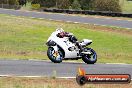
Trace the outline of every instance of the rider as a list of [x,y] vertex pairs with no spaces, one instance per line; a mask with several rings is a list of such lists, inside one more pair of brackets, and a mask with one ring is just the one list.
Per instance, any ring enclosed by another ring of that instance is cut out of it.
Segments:
[[82,45],[81,47],[77,39],[72,33],[66,32],[62,29],[57,29],[57,31],[59,31],[57,35],[57,37],[61,38],[65,37],[69,37],[69,41],[76,44],[81,51],[82,49]]
[[61,28],[62,29],[57,29],[58,33],[57,32],[57,37],[61,38],[65,37],[69,37],[69,40],[73,43],[74,43],[78,40],[77,39],[75,36],[74,37],[72,33],[66,32]]

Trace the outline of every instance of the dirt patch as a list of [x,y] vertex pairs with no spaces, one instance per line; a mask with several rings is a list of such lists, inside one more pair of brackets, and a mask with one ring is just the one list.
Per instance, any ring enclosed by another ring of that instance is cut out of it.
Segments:
[[[6,85],[6,88],[10,88],[10,86],[19,86],[21,88],[25,87],[24,88],[30,87],[28,88],[81,88],[79,87],[84,88],[132,88],[132,83],[128,84],[86,84],[83,86],[81,86],[77,84],[75,79],[60,79],[44,78],[15,78],[9,77],[11,78],[0,78],[0,83],[2,83],[2,87],[0,84],[0,88],[1,88]],[[8,84],[10,85],[7,85]]]

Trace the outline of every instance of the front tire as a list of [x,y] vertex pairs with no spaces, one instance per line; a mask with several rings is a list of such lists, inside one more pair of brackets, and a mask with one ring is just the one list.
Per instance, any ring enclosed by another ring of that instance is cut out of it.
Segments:
[[94,50],[90,48],[87,48],[85,49],[91,52],[91,55],[85,54],[82,56],[82,60],[86,63],[88,64],[92,64],[96,63],[97,59],[97,55],[95,51]]
[[63,54],[61,50],[58,50],[58,52],[59,56],[55,57],[53,54],[54,52],[54,48],[50,47],[49,47],[47,51],[47,55],[50,60],[55,63],[61,63],[64,55]]

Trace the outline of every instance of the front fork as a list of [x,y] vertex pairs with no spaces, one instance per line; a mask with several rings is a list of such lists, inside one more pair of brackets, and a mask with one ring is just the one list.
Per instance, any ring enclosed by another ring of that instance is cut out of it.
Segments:
[[58,50],[58,46],[56,45],[57,46],[52,46],[53,50],[54,48],[53,56],[57,57],[59,54]]

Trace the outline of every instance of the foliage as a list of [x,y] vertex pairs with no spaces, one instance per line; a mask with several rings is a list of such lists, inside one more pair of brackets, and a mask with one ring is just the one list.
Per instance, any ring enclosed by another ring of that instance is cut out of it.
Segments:
[[72,5],[72,9],[80,10],[81,8],[81,6],[78,0],[74,0],[73,4]]
[[22,6],[25,5],[26,7],[27,0],[18,0],[20,6],[21,4]]
[[70,1],[68,0],[56,0],[56,7],[60,9],[68,9],[70,6]]
[[3,4],[8,3],[4,0],[1,0],[0,3],[1,4]]
[[32,9],[39,9],[40,8],[40,4],[32,4]]
[[122,7],[122,11],[125,13],[132,13],[132,7],[131,9],[132,5],[132,1],[122,0],[120,0],[120,4]]
[[5,4],[14,5],[18,5],[18,0],[1,0],[0,3],[1,4]]
[[92,3],[93,0],[80,0],[81,8],[84,10],[90,10],[92,6],[91,7]]
[[41,0],[32,0],[31,3],[32,4],[36,4],[40,3]]
[[54,7],[56,4],[56,0],[40,0],[40,5],[44,7],[51,8],[49,7]]
[[119,0],[94,0],[92,4],[94,10],[97,11],[106,11],[117,12],[121,12],[121,6],[119,4]]
[[[40,4],[41,7],[52,8],[67,9],[75,9],[80,10],[80,9],[84,10],[88,10],[103,11],[108,11],[117,12],[121,12],[121,7],[119,3],[119,0],[32,0],[32,3],[33,4]],[[31,1],[31,0],[27,0],[27,1]]]
[[41,7],[48,7],[46,8],[54,7],[56,4],[56,0],[32,0],[31,4],[40,4]]

